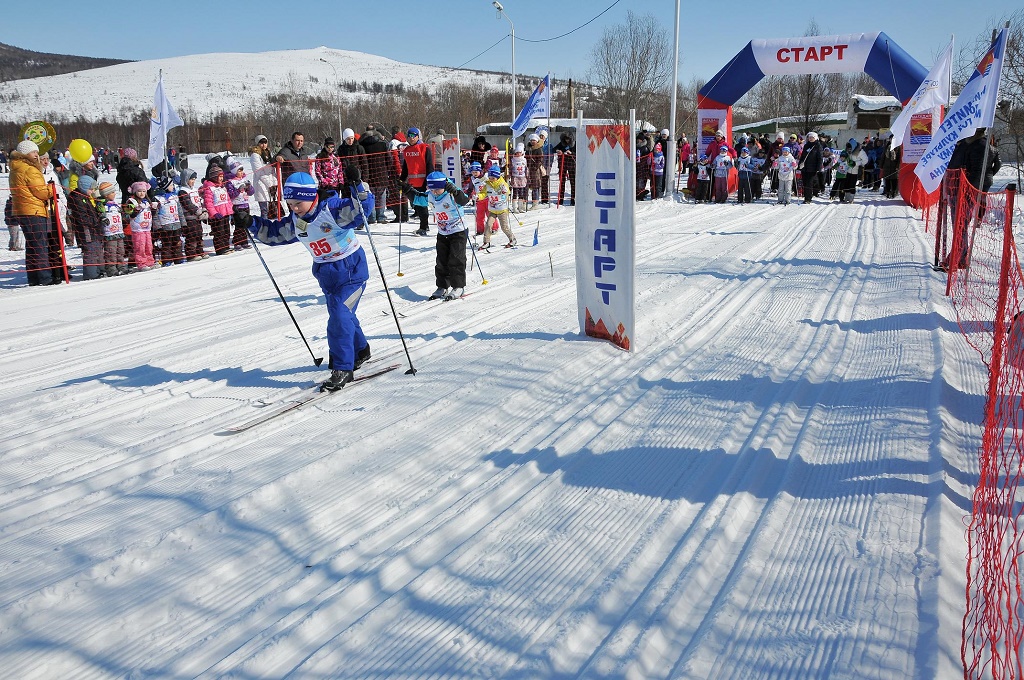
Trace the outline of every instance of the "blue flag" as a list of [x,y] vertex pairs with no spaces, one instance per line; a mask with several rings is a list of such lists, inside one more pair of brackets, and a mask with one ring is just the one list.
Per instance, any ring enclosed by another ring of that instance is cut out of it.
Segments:
[[533,237],[533,241],[532,245],[536,247],[539,243],[539,222],[538,224],[535,228]]
[[511,126],[513,137],[518,137],[526,130],[531,119],[550,116],[550,88],[548,75],[538,85],[527,101],[520,113]]

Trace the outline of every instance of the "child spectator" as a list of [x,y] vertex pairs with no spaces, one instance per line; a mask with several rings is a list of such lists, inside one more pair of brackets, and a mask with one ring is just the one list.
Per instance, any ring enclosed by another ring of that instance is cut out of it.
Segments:
[[795,172],[799,162],[794,157],[789,146],[784,146],[781,150],[781,156],[774,162],[773,167],[777,171],[778,177],[778,199],[777,203],[783,205],[789,205]]
[[701,153],[696,168],[696,178],[697,184],[695,198],[695,203],[709,202],[711,197],[711,191],[712,177],[708,159],[706,154]]
[[213,238],[214,254],[220,256],[232,252],[230,233],[230,218],[233,212],[231,199],[224,184],[224,173],[218,166],[212,165],[207,170],[206,177],[200,190],[204,207],[207,212]]
[[[87,181],[79,180],[77,187],[68,197],[68,208],[70,225],[82,249],[83,267],[83,280],[91,280],[99,278],[102,274],[104,254],[104,232],[103,217],[91,190],[95,182],[90,176]],[[114,186],[104,182],[101,187]]]
[[174,264],[184,264],[185,260],[182,248],[181,230],[185,223],[180,204],[172,180],[169,176],[163,176],[157,181],[156,212],[153,218],[154,240],[153,247],[155,259],[164,267]]
[[[433,211],[437,228],[435,270],[435,281],[437,288],[429,298],[449,300],[462,297],[466,283],[466,263],[467,236],[462,207],[470,202],[470,198],[453,184],[443,172],[433,171],[426,178],[427,191],[426,196]],[[423,193],[410,188],[413,195]]]
[[525,153],[525,148],[523,143],[517,143],[515,150],[509,162],[509,167],[513,201],[512,210],[515,212],[525,212],[527,200],[527,177],[528,165]]
[[336,152],[336,145],[333,137],[326,137],[320,151],[316,156],[316,175],[319,180],[321,190],[324,190],[323,196],[328,191],[338,192],[341,185],[341,161]]
[[249,243],[247,229],[240,225],[250,223],[245,217],[250,213],[249,197],[254,195],[253,183],[247,177],[242,164],[235,160],[231,160],[229,167],[230,178],[224,183],[231,198],[234,229],[232,239],[233,246],[236,251],[252,247]]
[[[496,220],[509,240],[505,247],[512,248],[518,244],[509,224],[508,219],[510,187],[502,176],[499,167],[493,166],[487,171],[487,179],[485,183],[488,200],[489,219]],[[491,229],[484,229],[484,242],[482,249],[490,248]]]
[[752,200],[757,201],[761,200],[763,189],[764,173],[766,161],[766,149],[760,148],[757,153],[753,155],[750,163],[751,171],[751,192]]
[[537,209],[540,205],[541,185],[546,179],[542,172],[543,168],[543,150],[540,138],[537,134],[530,134],[525,149],[525,154],[527,162],[527,182],[533,209]]
[[727,202],[729,193],[728,182],[730,168],[734,167],[734,162],[726,146],[721,146],[717,156],[713,161],[713,200],[717,203],[723,203]]
[[665,195],[665,166],[666,160],[662,150],[661,143],[656,143],[653,152],[651,164],[651,169],[654,180],[655,197],[661,197]]
[[[131,229],[130,234],[133,244],[133,249],[136,265],[140,271],[147,271],[155,266],[152,238],[152,210],[153,204],[148,195],[151,187],[148,183],[139,181],[130,185],[129,190],[131,194],[128,200],[124,205],[124,217],[128,218]],[[110,206],[107,205],[108,217],[110,216]],[[110,260],[108,255],[107,261],[109,277],[109,264]]]
[[181,232],[184,237],[185,256],[187,261],[196,261],[209,257],[203,246],[203,231],[202,224],[208,217],[198,190],[195,186],[197,179],[197,173],[189,168],[184,168],[179,177],[180,183],[178,193],[178,199],[186,222]]

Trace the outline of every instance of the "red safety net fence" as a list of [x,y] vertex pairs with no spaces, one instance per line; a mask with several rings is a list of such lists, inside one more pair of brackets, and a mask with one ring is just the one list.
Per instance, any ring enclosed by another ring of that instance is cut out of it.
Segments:
[[1024,551],[1024,329],[1021,303],[1024,298],[1024,281],[1014,235],[1014,206],[1016,186],[1000,192],[980,192],[968,183],[962,170],[950,172],[935,210],[936,242],[936,264],[948,270],[947,291],[966,341],[978,351],[989,372],[979,463],[979,478],[973,497],[967,532],[966,606],[962,624],[961,656],[965,678],[1024,678],[1022,659],[1024,639],[1024,583],[1021,572]]

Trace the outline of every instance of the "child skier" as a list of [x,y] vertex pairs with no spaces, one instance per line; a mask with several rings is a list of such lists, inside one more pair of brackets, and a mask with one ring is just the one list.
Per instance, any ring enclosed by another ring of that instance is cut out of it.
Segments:
[[473,161],[470,165],[470,171],[469,178],[471,195],[475,198],[475,218],[476,234],[483,234],[486,227],[487,217],[487,200],[485,183],[481,163],[477,161]]
[[[488,169],[485,185],[488,201],[489,221],[496,220],[509,240],[505,247],[512,248],[518,244],[509,224],[508,219],[510,187],[502,176],[500,168],[495,165]],[[485,250],[490,248],[491,229],[484,228],[484,243],[481,248]]]
[[782,146],[780,157],[774,162],[773,167],[778,171],[778,199],[777,203],[783,205],[788,205],[790,200],[795,171],[799,163],[792,154],[789,146]]
[[178,197],[185,220],[185,226],[182,230],[185,242],[185,259],[191,262],[210,257],[204,250],[202,224],[208,217],[198,190],[195,186],[197,178],[196,172],[189,168],[184,168],[179,178],[180,183],[178,193]]
[[511,209],[515,212],[525,212],[527,203],[527,177],[528,165],[525,153],[525,148],[523,143],[517,143],[516,147],[509,164],[513,204]]
[[[131,232],[135,262],[139,271],[146,271],[152,268],[155,264],[151,231],[153,222],[152,215],[152,204],[148,195],[151,188],[147,182],[138,181],[129,186],[130,197],[124,205],[124,216],[130,220]],[[109,256],[107,262],[107,276],[112,275],[110,271]],[[108,203],[107,210],[109,218],[110,208]]]
[[656,143],[654,149],[651,165],[651,169],[654,179],[655,197],[662,197],[665,193],[665,166],[666,160],[660,143]]
[[321,390],[336,391],[354,379],[353,373],[370,357],[370,349],[355,312],[369,276],[365,254],[353,229],[365,227],[364,215],[374,214],[375,207],[374,196],[368,185],[363,182],[358,168],[350,164],[343,171],[350,197],[342,198],[333,193],[322,200],[318,198],[317,182],[309,173],[300,172],[289,175],[283,188],[283,196],[291,212],[284,219],[274,220],[245,214],[239,219],[260,242],[273,246],[302,242],[313,258],[312,272],[325,295],[328,311],[327,334],[330,353],[329,366],[332,370],[330,378],[321,385]]
[[709,202],[711,195],[711,183],[712,179],[710,166],[706,154],[701,153],[696,168],[696,177],[697,185],[695,199],[695,203]]
[[182,246],[181,229],[185,222],[177,195],[175,191],[172,178],[168,176],[163,176],[157,180],[156,212],[153,217],[153,253],[156,260],[164,267],[185,262]]
[[740,204],[752,202],[752,183],[753,159],[750,154],[748,147],[745,146],[741,148],[740,156],[736,159],[735,163],[738,170],[738,201]]
[[223,170],[218,165],[211,165],[208,169],[200,193],[203,200],[203,205],[209,216],[209,222],[213,239],[214,255],[222,255],[232,252],[230,232],[230,217],[233,213],[231,199],[223,182],[224,176]]
[[443,172],[434,171],[427,175],[426,180],[427,192],[420,192],[410,186],[407,194],[425,195],[434,214],[437,230],[435,269],[435,280],[437,288],[429,299],[439,299],[450,300],[462,297],[466,283],[466,263],[467,236],[462,207],[470,203],[470,198],[453,184]]
[[712,161],[714,178],[713,187],[713,194],[714,202],[719,203],[726,203],[729,195],[728,183],[729,171],[734,165],[733,160],[728,151],[727,147],[723,145],[719,150],[718,156]]
[[249,197],[254,195],[254,189],[252,183],[247,177],[242,164],[232,158],[229,165],[230,178],[224,182],[232,203],[232,219],[234,226],[232,241],[235,251],[251,247],[248,241],[245,228],[239,225],[249,222],[244,218],[250,213]]

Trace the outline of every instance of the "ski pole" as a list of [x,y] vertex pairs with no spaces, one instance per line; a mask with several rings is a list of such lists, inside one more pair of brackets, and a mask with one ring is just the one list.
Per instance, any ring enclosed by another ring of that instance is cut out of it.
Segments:
[[310,353],[313,359],[315,366],[319,367],[323,361],[323,357],[316,357],[310,345],[302,331],[271,271],[260,251],[255,239],[247,227],[246,233],[265,270],[272,282],[282,302],[305,345]]
[[472,259],[475,262],[482,279],[482,285],[488,284],[488,281],[484,275],[478,258],[476,252],[475,236],[472,245],[469,238],[468,239],[469,229],[464,220],[464,215],[460,213],[459,218],[461,223],[466,230],[467,234],[467,246],[470,250]]
[[[400,324],[385,277],[384,271],[371,234],[367,227],[366,233],[378,268],[393,317],[396,323],[396,327],[406,355],[409,362],[410,368],[405,373],[408,375],[415,375],[417,372],[413,365]],[[356,187],[349,185],[351,199],[355,204],[364,223],[366,223],[366,217],[356,191]]]

